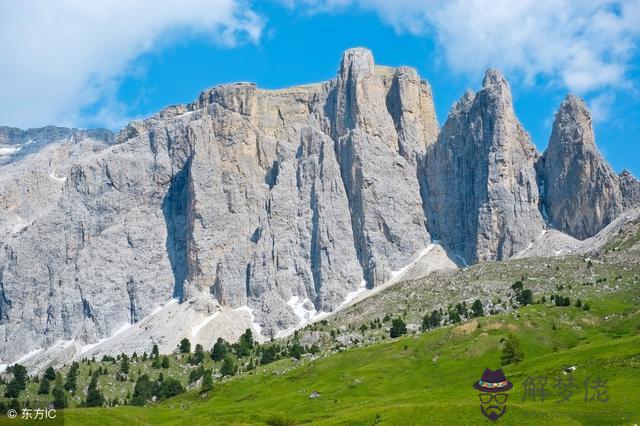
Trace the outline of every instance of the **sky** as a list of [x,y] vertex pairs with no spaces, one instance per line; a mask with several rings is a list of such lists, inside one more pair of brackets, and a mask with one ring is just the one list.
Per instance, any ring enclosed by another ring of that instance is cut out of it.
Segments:
[[486,67],[499,67],[511,84],[516,114],[540,150],[546,148],[555,112],[568,92],[584,97],[592,111],[597,144],[617,172],[625,168],[640,177],[640,0],[492,0],[366,0],[181,0],[106,0],[90,2],[78,0],[0,0],[0,124],[24,128],[52,125],[119,129],[130,120],[146,117],[168,105],[193,101],[204,88],[230,82],[251,81],[263,88],[278,88],[334,78],[342,51],[359,45],[371,49],[377,64],[413,66],[432,86],[439,123],[443,125],[451,106],[469,88],[478,90]]

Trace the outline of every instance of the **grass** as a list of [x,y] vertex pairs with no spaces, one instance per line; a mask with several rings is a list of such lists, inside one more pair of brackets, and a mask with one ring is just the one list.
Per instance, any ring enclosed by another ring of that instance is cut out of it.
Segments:
[[[194,391],[154,406],[142,408],[129,407],[65,410],[65,424],[99,425],[178,424],[260,424],[281,425],[304,424],[330,425],[341,424],[371,425],[376,424],[492,424],[480,414],[477,393],[470,385],[480,377],[485,367],[496,368],[500,366],[501,341],[510,333],[517,335],[526,354],[523,362],[503,367],[508,379],[514,383],[505,416],[498,421],[503,424],[592,424],[594,425],[640,423],[640,390],[637,385],[640,368],[640,290],[636,289],[603,297],[592,302],[592,310],[587,312],[574,307],[554,307],[547,305],[531,305],[514,312],[474,320],[455,326],[444,327],[427,333],[390,340],[351,349],[311,361],[294,362],[286,359],[237,378],[217,384],[207,395]],[[556,377],[568,378],[561,371],[572,364],[578,367],[572,375],[578,386],[569,402],[557,403],[550,397],[544,402],[523,400],[523,381],[530,376],[548,377],[550,391]],[[608,381],[609,402],[584,401],[583,380],[598,376]],[[317,399],[310,399],[309,394],[315,390],[322,395]]]
[[[121,406],[116,408],[70,408],[63,412],[65,424],[79,425],[208,424],[266,424],[271,425],[322,424],[493,424],[480,414],[477,392],[470,387],[486,367],[498,368],[504,339],[510,334],[516,334],[525,353],[524,362],[503,367],[514,386],[502,424],[640,424],[640,392],[638,385],[640,366],[640,265],[637,252],[609,252],[590,263],[580,256],[545,259],[524,259],[476,265],[463,270],[429,276],[424,279],[398,284],[329,318],[327,324],[315,324],[300,335],[313,331],[322,336],[319,342],[324,351],[315,359],[305,357],[300,361],[286,358],[233,378],[216,381],[213,390],[203,393],[195,389],[173,399],[146,407]],[[402,316],[409,322],[419,323],[421,316],[440,305],[471,299],[469,295],[486,300],[500,296],[508,308],[505,312],[398,339],[389,339],[387,328],[366,331],[364,341],[345,349],[336,350],[336,341],[328,335],[331,330],[346,329],[346,333],[385,315]],[[120,365],[107,362],[81,363],[77,389],[85,389],[89,379],[89,370],[107,367],[112,374],[100,377],[99,387],[108,399],[123,400],[128,392],[133,393],[135,378],[147,372],[154,380],[161,371],[165,378],[173,377],[186,384],[189,371],[195,367],[186,364],[186,355],[172,354],[170,369],[152,369],[150,360],[132,362],[129,382],[116,382],[113,376]],[[569,378],[562,371],[573,364],[578,368],[572,375],[576,388],[570,401],[557,404],[552,396],[545,402],[524,400],[523,381],[531,376],[548,378],[547,389],[552,390],[556,377]],[[511,283],[522,278],[538,302],[544,294],[547,301],[511,311]],[[584,401],[584,379],[597,377],[608,380],[609,402]],[[573,306],[578,298],[589,303],[591,310],[587,311],[574,307],[555,307],[550,300],[551,294],[569,295]],[[25,396],[31,400],[37,398],[37,383],[29,383]],[[221,366],[207,358],[204,367],[216,370]],[[22,424],[18,421],[0,417],[0,424]],[[308,398],[314,390],[322,395],[316,399]],[[80,402],[80,396],[71,399],[72,407]]]

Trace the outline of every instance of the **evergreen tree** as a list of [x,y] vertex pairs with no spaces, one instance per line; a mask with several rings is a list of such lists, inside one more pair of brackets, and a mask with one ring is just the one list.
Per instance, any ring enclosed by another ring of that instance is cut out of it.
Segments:
[[131,405],[141,406],[145,405],[150,398],[151,400],[153,387],[148,375],[144,374],[137,379],[134,389],[133,395],[131,399]]
[[289,349],[289,354],[290,356],[295,358],[295,359],[299,360],[304,352],[304,350],[297,339],[295,340],[294,340],[290,348]]
[[392,320],[392,324],[390,330],[390,336],[391,338],[395,338],[403,335],[407,333],[406,325],[404,321],[400,318],[396,318]]
[[53,404],[56,409],[62,409],[68,407],[68,402],[66,393],[64,389],[62,380],[62,376],[59,372],[56,376],[54,388],[52,392],[53,398]]
[[13,379],[7,384],[4,395],[8,398],[18,398],[21,391],[26,389],[27,381],[27,372],[25,367],[19,364],[15,364],[8,369],[13,375]]
[[158,391],[158,395],[159,399],[167,399],[185,392],[185,388],[183,386],[178,380],[172,378],[168,378],[162,382],[160,386]]
[[42,395],[49,394],[50,390],[50,382],[46,377],[44,374],[40,381],[40,385],[38,390],[38,394]]
[[210,369],[206,369],[203,375],[202,388],[203,391],[207,391],[213,388],[213,381],[212,372]]
[[506,341],[502,352],[501,361],[502,365],[506,365],[514,363],[517,363],[522,361],[524,357],[524,353],[520,347],[520,343],[515,335],[511,334],[508,337]]
[[77,387],[77,378],[79,365],[77,362],[73,362],[67,374],[66,380],[64,385],[64,389],[70,392],[75,392]]
[[157,344],[154,344],[152,349],[151,356],[155,358],[156,356],[157,358],[159,354],[159,350]]
[[55,370],[50,365],[45,371],[44,376],[47,380],[51,381],[55,380],[56,376]]
[[99,391],[97,387],[98,381],[98,375],[97,373],[93,375],[88,388],[87,396],[85,404],[88,407],[100,407],[104,405],[105,401],[103,394]]
[[162,367],[163,369],[167,369],[171,366],[170,365],[169,357],[165,355],[162,359]]
[[195,382],[203,376],[205,371],[203,366],[199,366],[199,367],[195,369],[190,371],[189,376],[189,383],[193,383]]
[[201,344],[197,344],[195,348],[194,353],[189,359],[189,363],[193,365],[197,365],[200,364],[204,361],[204,352],[203,347]]
[[480,317],[484,316],[484,312],[482,302],[478,299],[476,299],[472,305],[471,309],[473,313],[474,317]]
[[191,349],[191,344],[188,338],[184,338],[180,341],[179,348],[180,353],[190,353]]
[[215,361],[221,361],[224,357],[226,355],[227,349],[227,345],[223,338],[218,338],[211,351],[211,359]]
[[152,362],[151,364],[152,368],[157,369],[161,368],[162,366],[162,362],[164,358],[159,357],[155,357]]
[[262,351],[260,363],[261,365],[265,365],[277,360],[278,356],[278,352],[275,346],[273,345],[267,345],[269,346],[264,346],[262,347]]
[[120,372],[125,375],[129,375],[128,374],[130,370],[130,366],[129,362],[128,357],[124,356],[121,359],[120,368]]
[[529,305],[533,303],[533,294],[531,290],[529,289],[524,289],[516,296],[516,300],[523,306]]
[[245,333],[241,335],[237,347],[236,353],[240,357],[248,356],[251,352],[254,346],[254,343],[252,331],[250,329],[246,329]]
[[577,308],[581,308],[582,306],[582,301],[579,299],[578,298],[575,304],[575,305]]
[[230,354],[226,354],[223,360],[223,363],[220,370],[220,374],[224,376],[232,376],[236,374],[237,370],[237,364],[234,357]]
[[449,319],[452,324],[456,324],[461,322],[461,318],[460,315],[457,310],[452,310],[450,311],[449,312]]

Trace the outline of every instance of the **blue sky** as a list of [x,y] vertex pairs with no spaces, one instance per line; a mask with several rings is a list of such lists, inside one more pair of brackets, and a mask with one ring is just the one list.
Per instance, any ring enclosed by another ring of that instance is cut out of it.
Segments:
[[486,66],[498,66],[511,83],[516,113],[540,150],[546,148],[553,116],[564,96],[570,92],[583,96],[593,109],[597,143],[616,171],[626,168],[640,176],[640,61],[637,48],[640,35],[640,1],[586,0],[582,2],[498,0],[490,11],[481,0],[454,0],[447,2],[408,0],[385,1],[321,0],[247,2],[238,0],[186,0],[182,2],[140,0],[134,7],[118,1],[106,1],[99,7],[72,0],[53,2],[12,2],[0,0],[0,35],[5,42],[0,47],[0,107],[0,125],[28,127],[52,124],[86,127],[104,126],[116,129],[131,119],[144,117],[168,105],[193,101],[202,89],[226,82],[252,81],[265,88],[276,88],[334,78],[341,53],[349,47],[364,46],[372,50],[377,64],[413,66],[432,85],[439,122],[443,124],[449,109],[467,88],[478,89]]

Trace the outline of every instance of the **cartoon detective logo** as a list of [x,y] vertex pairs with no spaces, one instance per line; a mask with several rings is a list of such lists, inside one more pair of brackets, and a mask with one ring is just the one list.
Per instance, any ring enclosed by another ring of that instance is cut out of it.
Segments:
[[513,387],[512,383],[508,381],[501,369],[494,371],[488,368],[483,373],[481,379],[473,384],[474,388],[479,391],[480,407],[482,414],[492,421],[494,421],[501,417],[506,411],[506,404],[508,397],[507,392]]

